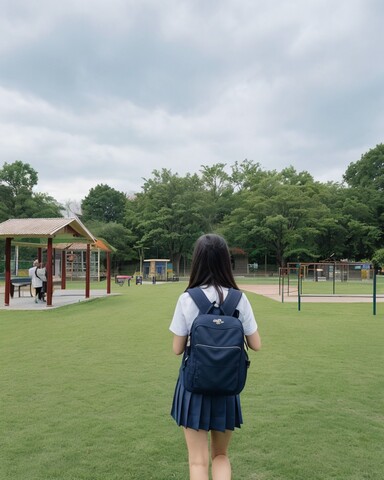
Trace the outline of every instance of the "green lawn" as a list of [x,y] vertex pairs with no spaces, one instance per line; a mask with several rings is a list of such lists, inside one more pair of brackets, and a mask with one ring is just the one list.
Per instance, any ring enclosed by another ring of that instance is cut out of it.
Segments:
[[[171,338],[168,328],[177,297],[186,286],[182,283],[113,287],[113,291],[123,295],[40,312],[0,311],[0,480],[59,480],[188,479],[186,452],[182,432],[174,423],[169,414],[180,358],[171,354]],[[378,304],[377,317],[373,316],[371,304],[308,304],[298,313],[296,304],[283,304],[252,294],[247,294],[254,307],[263,341],[263,349],[257,353],[251,352],[252,363],[246,388],[242,395],[244,427],[235,432],[230,452],[235,480],[289,480],[323,479],[347,480],[382,479],[384,475],[384,305]]]

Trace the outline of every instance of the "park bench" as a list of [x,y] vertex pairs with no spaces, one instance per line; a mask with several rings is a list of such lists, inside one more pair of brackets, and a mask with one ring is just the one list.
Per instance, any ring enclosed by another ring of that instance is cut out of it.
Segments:
[[31,281],[31,277],[13,277],[15,278],[11,278],[10,291],[11,298],[13,298],[15,289],[16,287],[18,290],[18,295],[20,298],[21,294],[21,288],[24,287],[29,287],[29,289],[31,297],[33,297]]
[[123,286],[126,280],[127,280],[128,286],[130,286],[130,282],[132,278],[132,276],[126,275],[116,275],[115,278],[115,283],[120,284],[118,285]]
[[175,275],[171,276],[168,276],[167,278],[167,282],[177,282],[179,281],[179,277],[178,277]]

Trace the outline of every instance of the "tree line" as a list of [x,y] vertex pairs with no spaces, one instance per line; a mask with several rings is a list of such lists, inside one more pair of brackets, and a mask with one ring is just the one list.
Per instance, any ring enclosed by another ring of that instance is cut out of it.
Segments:
[[[382,265],[384,258],[383,242],[384,234],[384,145],[380,144],[349,165],[343,176],[343,182],[317,182],[308,171],[298,172],[291,166],[279,171],[262,169],[259,163],[249,160],[236,162],[227,169],[225,164],[202,165],[198,173],[181,176],[167,169],[153,170],[151,178],[145,179],[140,192],[131,196],[102,183],[92,187],[81,203],[81,217],[86,226],[98,237],[105,239],[117,249],[113,256],[114,271],[123,271],[127,264],[140,258],[170,258],[176,273],[189,260],[194,242],[202,233],[215,232],[224,235],[230,246],[240,248],[247,252],[250,262],[262,263],[265,256],[278,266],[285,266],[287,262],[299,262],[347,259],[357,261],[373,261]],[[0,170],[0,222],[10,218],[45,217],[62,216],[63,208],[53,197],[32,192],[38,181],[37,172],[28,164],[18,161],[11,164],[5,163]]]

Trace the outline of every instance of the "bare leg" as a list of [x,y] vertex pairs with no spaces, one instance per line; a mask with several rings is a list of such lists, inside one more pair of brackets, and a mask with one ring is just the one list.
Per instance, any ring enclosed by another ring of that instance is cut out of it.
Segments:
[[190,480],[208,480],[209,462],[208,431],[200,430],[197,431],[192,429],[184,428],[184,432],[188,450],[189,458],[189,462]]
[[231,430],[227,430],[224,432],[214,431],[214,429],[211,433],[211,447],[212,469],[212,480],[231,480],[231,465],[227,454],[232,432]]

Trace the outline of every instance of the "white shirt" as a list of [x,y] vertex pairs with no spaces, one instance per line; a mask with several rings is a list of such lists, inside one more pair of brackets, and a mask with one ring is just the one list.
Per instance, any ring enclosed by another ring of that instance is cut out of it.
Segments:
[[[169,328],[172,333],[179,336],[184,336],[189,335],[192,324],[199,312],[199,310],[192,298],[186,291],[179,298],[175,308],[175,310],[171,324]],[[252,335],[257,329],[257,324],[249,301],[244,293],[243,293],[237,308],[239,312],[239,320],[242,322],[245,335]],[[203,291],[206,295],[209,301],[219,303],[219,296],[216,290],[212,285],[208,287],[202,287]],[[225,299],[228,293],[228,288],[222,288],[223,294]]]
[[39,269],[36,267],[31,267],[29,270],[29,275],[31,278],[32,287],[37,288],[42,287],[43,283],[42,279],[36,276],[36,271]]

